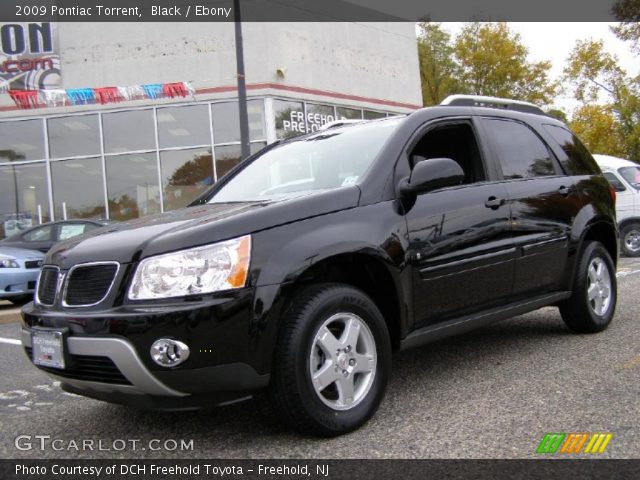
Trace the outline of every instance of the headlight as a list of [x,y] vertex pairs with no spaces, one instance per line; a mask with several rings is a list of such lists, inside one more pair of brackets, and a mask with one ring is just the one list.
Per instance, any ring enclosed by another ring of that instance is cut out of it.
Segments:
[[128,293],[129,299],[136,300],[166,298],[209,293],[222,290],[241,288],[245,286],[249,269],[251,245],[251,236],[246,236],[214,244],[151,257],[142,261],[136,271]]
[[17,268],[21,267],[19,265],[14,259],[10,258],[2,258],[4,259],[0,259],[0,268]]

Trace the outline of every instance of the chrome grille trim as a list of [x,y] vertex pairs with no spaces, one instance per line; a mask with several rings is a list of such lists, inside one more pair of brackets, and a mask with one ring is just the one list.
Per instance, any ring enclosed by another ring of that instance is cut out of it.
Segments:
[[[53,306],[57,297],[61,285],[61,281],[64,277],[64,275],[61,275],[60,268],[54,265],[43,265],[43,266],[39,273],[37,282],[35,290],[35,299],[36,303],[46,306]],[[56,270],[56,285],[52,303],[44,303],[39,297],[41,282],[45,270]]]

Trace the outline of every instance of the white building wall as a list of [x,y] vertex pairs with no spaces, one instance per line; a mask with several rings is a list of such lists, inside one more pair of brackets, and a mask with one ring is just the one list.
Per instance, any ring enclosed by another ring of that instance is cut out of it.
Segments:
[[[408,23],[243,23],[243,30],[247,84],[272,83],[416,105],[421,105],[420,77],[414,24]],[[236,85],[236,66],[233,22],[193,23],[57,23],[61,58],[62,88],[101,87],[191,81],[196,89]],[[374,103],[333,99],[333,103],[350,104],[376,108]],[[308,100],[322,99],[312,94],[282,94]],[[7,94],[2,96],[1,104],[12,104]],[[235,96],[236,92],[228,92],[222,96]],[[285,73],[283,77],[277,73],[278,68]]]

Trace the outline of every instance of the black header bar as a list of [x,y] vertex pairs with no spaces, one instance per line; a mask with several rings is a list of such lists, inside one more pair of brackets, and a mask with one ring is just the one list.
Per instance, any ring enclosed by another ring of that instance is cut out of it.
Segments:
[[[246,22],[345,22],[439,21],[616,21],[611,11],[617,0],[458,0],[242,0],[242,20]],[[1,0],[0,5],[0,23],[39,22],[214,22],[221,21],[232,22],[234,18],[233,0]]]

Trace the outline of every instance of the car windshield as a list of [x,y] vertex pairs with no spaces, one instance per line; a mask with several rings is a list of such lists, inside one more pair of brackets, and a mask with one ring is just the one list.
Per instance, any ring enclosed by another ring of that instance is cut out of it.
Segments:
[[210,199],[209,203],[235,202],[256,200],[260,201],[305,194],[309,192],[336,188],[341,186],[354,185],[366,171],[386,141],[401,122],[401,118],[375,121],[342,128],[327,129],[310,136],[290,141],[265,152],[239,172]]
[[619,169],[618,171],[623,178],[636,189],[640,190],[640,167],[631,166],[629,167],[624,167]]

